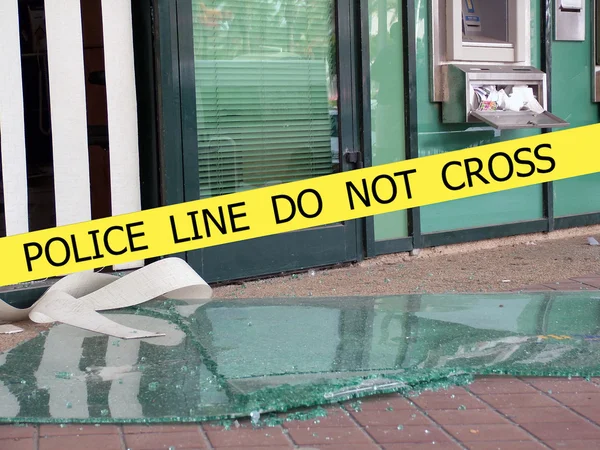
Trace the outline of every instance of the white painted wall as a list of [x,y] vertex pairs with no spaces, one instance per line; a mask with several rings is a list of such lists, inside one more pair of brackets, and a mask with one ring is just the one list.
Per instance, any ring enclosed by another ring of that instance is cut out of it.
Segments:
[[45,0],[45,6],[51,117],[52,127],[51,131],[53,150],[56,221],[58,226],[91,220],[91,207],[89,165],[87,131],[87,112],[80,0]]
[[[54,172],[55,205],[57,226],[91,220],[90,166],[87,133],[86,87],[81,16],[81,0],[45,0],[46,39],[48,55],[51,126]],[[102,0],[102,12],[107,98],[112,210],[112,216],[141,210],[137,110],[132,27],[131,0]],[[28,202],[25,134],[18,11],[18,0],[0,0],[0,118],[0,136],[5,213],[7,235],[28,232]],[[119,270],[143,266],[143,260],[114,267]]]
[[[131,4],[131,0],[102,0],[102,13],[106,78],[110,155],[111,192],[119,194],[111,196],[113,216],[141,210],[137,114],[136,89],[135,83]],[[142,262],[138,261],[115,266],[119,270],[129,269],[142,266]]]
[[28,201],[25,138],[23,94],[21,66],[19,24],[18,19],[18,0],[0,0],[0,7],[0,147],[2,155],[2,177],[4,197],[4,205],[7,236],[23,233],[29,231],[28,222]]

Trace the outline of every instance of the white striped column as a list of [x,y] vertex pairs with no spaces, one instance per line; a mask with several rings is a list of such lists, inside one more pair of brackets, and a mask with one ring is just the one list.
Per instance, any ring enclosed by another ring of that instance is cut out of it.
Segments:
[[80,0],[45,0],[45,13],[47,41],[53,152],[56,217],[56,226],[91,220],[91,208],[86,103],[84,63]]
[[[113,216],[141,210],[139,160],[137,112],[131,5],[131,0],[102,0],[102,14],[107,101],[112,213]],[[132,269],[143,265],[143,260],[114,266],[118,270]]]
[[7,236],[28,232],[28,201],[24,113],[18,6],[18,0],[0,0],[0,140],[5,219]]

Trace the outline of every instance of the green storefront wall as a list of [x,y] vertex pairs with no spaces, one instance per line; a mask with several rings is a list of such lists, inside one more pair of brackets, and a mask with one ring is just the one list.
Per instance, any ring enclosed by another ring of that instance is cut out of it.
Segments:
[[[425,237],[444,235],[443,238],[415,239],[414,247],[433,245],[432,241],[448,243],[535,231],[553,230],[555,218],[600,213],[600,197],[597,193],[600,182],[600,173],[551,183],[547,186],[540,185],[437,204],[419,209],[417,231]],[[553,16],[554,8],[552,1],[531,0],[531,65],[547,71],[549,80],[549,98],[552,112],[570,123],[571,128],[600,122],[599,105],[592,101],[592,49],[593,29],[591,7],[586,8],[586,41],[555,41],[553,31],[549,32],[550,42],[545,42],[543,20],[547,7]],[[403,159],[409,152],[414,157],[421,157],[539,134],[542,130],[513,130],[497,132],[483,124],[444,124],[441,120],[441,105],[431,101],[430,45],[431,33],[430,26],[431,2],[414,1],[414,43],[402,42],[416,51],[416,85],[408,88],[416,88],[416,150],[400,144],[396,151],[402,154],[394,159],[390,153],[384,158],[373,152],[373,165]],[[374,220],[375,240],[397,239],[415,232],[407,224],[407,217],[400,212]],[[564,221],[556,227],[596,223],[595,216]],[[405,83],[407,67],[402,75],[397,75],[398,83]],[[543,60],[543,48],[548,52],[548,60]],[[399,130],[409,132],[403,125]],[[476,232],[478,228],[487,231]]]
[[[471,131],[469,128],[481,128],[470,125],[450,125],[441,123],[440,104],[430,102],[430,49],[429,10],[430,2],[416,2],[416,35],[418,119],[418,153],[421,157],[538,134],[540,130],[515,130],[503,131],[496,138],[493,129]],[[523,188],[437,204],[421,208],[421,230],[423,234],[541,219],[544,213],[542,185]],[[541,69],[540,47],[541,49],[540,26],[540,2],[536,0],[531,0],[531,49],[532,65]]]
[[[441,104],[431,102],[430,43],[430,1],[404,0],[361,0],[360,5],[361,25],[354,30],[369,38],[361,41],[361,48],[352,64],[354,69],[368,73],[369,92],[360,95],[359,106],[367,115],[355,115],[357,129],[361,130],[366,167],[412,158],[421,157],[539,134],[542,130],[513,130],[497,132],[483,124],[443,124],[441,118]],[[531,232],[553,230],[553,218],[600,212],[600,196],[595,195],[600,178],[598,174],[544,185],[539,185],[432,205],[411,211],[401,211],[366,219],[366,232],[362,243],[366,256],[403,251],[418,248]],[[590,7],[587,12],[588,24],[586,42],[559,42],[545,39],[542,33],[550,34],[544,20],[546,9],[553,13],[551,1],[531,0],[531,65],[549,72],[551,111],[575,127],[599,122],[598,105],[591,100],[592,28]],[[396,97],[402,112],[392,121],[398,125],[393,134],[380,135],[390,122],[384,115],[377,95],[381,85],[371,72],[378,55],[391,40],[391,26],[396,22],[403,25],[397,49],[398,54],[384,78],[406,88]],[[183,177],[167,167],[168,179],[174,181],[175,189],[167,189],[168,204],[184,200],[168,195],[183,188],[179,184]],[[600,213],[581,220],[556,222],[556,227],[599,222]],[[159,34],[163,39],[170,31],[164,30]],[[179,80],[172,79],[176,91]],[[549,52],[551,60],[544,56]],[[158,2],[164,7],[167,2]],[[169,115],[162,117],[171,120]],[[180,171],[181,163],[176,164]]]
[[[592,102],[592,43],[594,27],[592,23],[591,4],[587,4],[591,7],[586,7],[586,41],[582,42],[552,41],[552,86],[553,112],[571,123],[574,128],[600,122],[599,104]],[[556,217],[593,213],[600,211],[600,173],[554,182],[554,212]]]

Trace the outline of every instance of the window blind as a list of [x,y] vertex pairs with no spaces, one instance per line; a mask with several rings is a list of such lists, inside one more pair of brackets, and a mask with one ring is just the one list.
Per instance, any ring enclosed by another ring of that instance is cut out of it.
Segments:
[[333,31],[332,6],[330,0],[300,1],[237,0],[213,6],[193,0],[199,178],[201,198],[328,174],[332,172],[332,157],[337,158],[337,145],[332,145],[332,120],[337,106],[335,98],[330,101],[328,92],[334,68],[330,63]]

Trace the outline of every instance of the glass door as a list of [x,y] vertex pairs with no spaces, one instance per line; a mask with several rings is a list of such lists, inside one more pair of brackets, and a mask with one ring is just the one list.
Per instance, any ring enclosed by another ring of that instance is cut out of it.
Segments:
[[[185,201],[200,199],[331,174],[348,169],[341,150],[357,148],[357,131],[353,87],[351,6],[351,0],[178,0],[177,12],[182,103]],[[357,223],[353,221],[214,247],[189,253],[188,260],[208,281],[227,280],[335,263],[357,259],[360,247]]]

